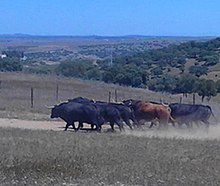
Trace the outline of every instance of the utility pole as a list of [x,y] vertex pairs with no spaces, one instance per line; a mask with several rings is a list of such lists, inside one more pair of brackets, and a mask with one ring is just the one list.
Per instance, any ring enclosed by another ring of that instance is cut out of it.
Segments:
[[113,50],[111,46],[110,53],[110,59],[109,66],[112,66],[113,64],[113,57],[112,52],[113,54],[112,50]]

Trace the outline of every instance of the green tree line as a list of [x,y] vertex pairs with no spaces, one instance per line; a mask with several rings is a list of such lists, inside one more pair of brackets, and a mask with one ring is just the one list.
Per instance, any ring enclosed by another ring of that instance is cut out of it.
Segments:
[[[198,93],[203,99],[206,97],[210,98],[220,92],[220,81],[215,82],[211,80],[206,80],[200,79],[200,76],[208,73],[209,67],[219,63],[220,41],[220,37],[206,42],[197,42],[193,41],[187,42],[177,45],[172,45],[159,49],[148,50],[144,52],[140,52],[129,56],[114,56],[112,60],[107,58],[104,60],[97,60],[97,61],[85,59],[76,59],[63,62],[54,69],[44,66],[41,68],[29,70],[35,73],[55,73],[63,76],[94,80],[99,80],[108,83],[116,83],[120,85],[136,87],[142,87],[150,89],[150,90],[174,93]],[[0,67],[1,71],[17,71],[22,70],[22,65],[18,56],[23,55],[23,53],[9,52],[6,55],[11,56],[0,60]],[[196,63],[189,68],[187,74],[185,71],[185,65],[188,59],[194,58]],[[175,69],[179,69],[179,75],[167,75],[167,73]]]

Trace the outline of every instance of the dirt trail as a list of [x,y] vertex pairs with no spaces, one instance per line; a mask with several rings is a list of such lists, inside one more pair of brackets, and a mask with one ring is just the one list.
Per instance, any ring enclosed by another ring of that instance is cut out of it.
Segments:
[[[132,131],[128,129],[123,132],[122,135],[129,135],[139,137],[157,137],[174,138],[195,139],[205,140],[206,139],[215,139],[220,140],[220,125],[216,125],[214,126],[210,126],[209,130],[208,131],[201,127],[200,128],[196,128],[196,126],[193,130],[189,131],[188,129],[176,129],[172,127],[167,130],[157,130],[156,128],[149,130],[150,129],[146,129],[143,131],[135,131],[137,130]],[[46,130],[63,131],[64,129],[64,125],[65,125],[63,121],[34,121],[26,120],[14,119],[0,118],[0,127],[21,128],[25,129],[40,130]],[[87,124],[86,128],[90,128],[89,124],[88,126]],[[104,126],[105,129],[109,127],[105,126]]]
[[63,130],[64,124],[64,122],[60,121],[36,121],[26,120],[14,119],[0,118],[0,127],[6,127],[17,128],[41,130],[54,130],[56,131]]
[[[29,129],[36,130],[50,130],[59,131],[63,131],[65,126],[65,122],[63,121],[52,120],[50,121],[40,121],[26,120],[16,119],[0,118],[0,127],[8,128],[6,127],[15,128]],[[90,129],[91,127],[90,125],[86,124],[84,124],[84,128],[86,128]],[[71,130],[72,128],[72,126],[70,126],[68,130]],[[107,126],[102,127],[105,129],[109,127]]]

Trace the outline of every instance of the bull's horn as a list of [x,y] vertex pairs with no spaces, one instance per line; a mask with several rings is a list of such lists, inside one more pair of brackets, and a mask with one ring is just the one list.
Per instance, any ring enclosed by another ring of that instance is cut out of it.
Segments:
[[[68,103],[69,101],[69,99],[64,101],[59,101],[59,104],[64,103]],[[70,100],[71,100],[71,99],[70,98]]]
[[49,106],[45,105],[46,108],[51,109],[55,107],[56,106]]
[[119,104],[125,104],[121,101],[118,101],[120,102],[116,102]]
[[115,99],[112,98],[112,102],[115,103],[116,103]]
[[167,104],[165,104],[163,98],[160,98],[160,101],[163,106],[170,106]]
[[169,106],[169,105],[162,102],[162,105],[165,106]]

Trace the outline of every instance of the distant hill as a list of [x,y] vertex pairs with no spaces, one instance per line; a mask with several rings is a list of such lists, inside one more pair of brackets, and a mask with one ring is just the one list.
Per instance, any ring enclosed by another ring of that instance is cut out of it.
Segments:
[[112,55],[113,57],[121,55],[132,55],[138,52],[141,52],[152,49],[156,49],[166,47],[172,44],[178,44],[189,41],[193,40],[200,41],[205,41],[211,38],[209,37],[187,37],[149,36],[136,35],[118,36],[99,36],[95,35],[87,36],[60,36],[34,35],[22,34],[19,33],[11,35],[6,34],[0,35],[0,52],[7,50],[13,50],[22,51],[29,61],[35,61],[37,65],[41,62],[52,64],[56,64],[63,61],[82,58],[103,59],[108,59]]
[[[21,51],[24,61],[17,63],[18,68],[14,68],[15,60],[10,55],[10,63],[4,58],[1,63],[4,70],[21,69],[26,72],[45,74],[55,74],[86,79],[103,81],[107,83],[115,83],[122,85],[136,87],[144,87],[156,91],[162,91],[174,93],[195,92],[202,95],[206,93],[212,86],[214,91],[204,96],[214,96],[218,90],[220,93],[220,38],[200,37],[163,37],[141,36],[121,36],[117,37],[107,36],[32,36],[20,34],[10,36],[4,36],[0,37],[0,50],[13,54],[17,52],[7,52],[8,51]],[[213,80],[219,81],[219,89]],[[204,90],[199,90],[202,86]]]

